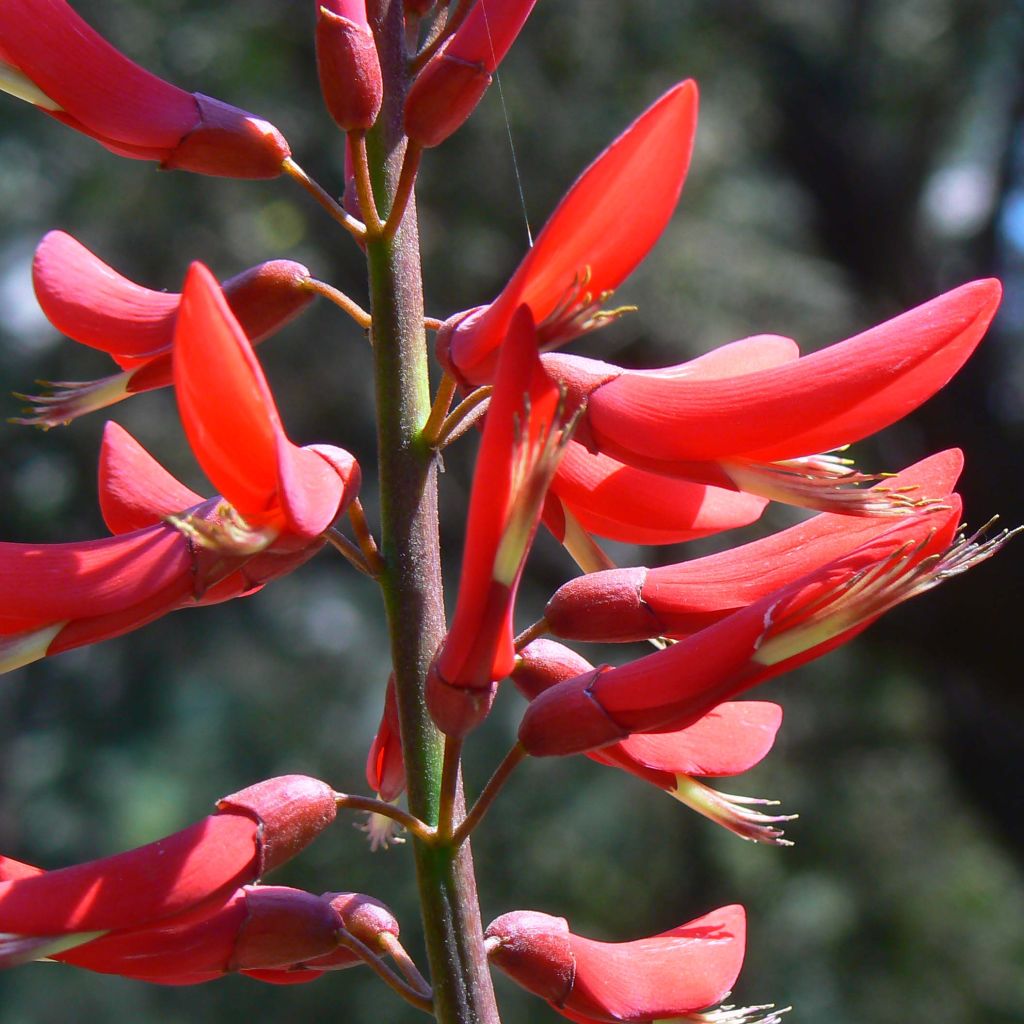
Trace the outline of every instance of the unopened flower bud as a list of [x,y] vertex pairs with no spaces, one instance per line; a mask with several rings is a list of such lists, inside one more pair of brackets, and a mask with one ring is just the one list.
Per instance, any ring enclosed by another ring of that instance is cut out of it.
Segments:
[[511,677],[516,686],[527,699],[532,700],[553,686],[593,671],[593,666],[585,659],[560,643],[542,638],[532,642],[520,652]]
[[506,0],[501,4],[477,3],[449,41],[429,60],[414,82],[407,98],[405,109],[405,129],[410,139],[424,147],[432,147],[441,143],[466,120],[489,86],[493,73],[520,31],[537,0]]
[[333,119],[344,131],[363,130],[372,127],[380,110],[383,93],[383,85],[375,41],[367,19],[365,0],[321,0],[318,5],[316,32],[316,49],[319,79],[325,103]]
[[572,579],[558,589],[546,606],[544,615],[552,634],[571,640],[601,642],[626,642],[648,639],[664,632],[665,628],[642,597],[643,584],[649,570],[643,567],[610,570],[588,574]]
[[498,940],[496,944],[490,943],[489,960],[528,990],[558,1005],[562,1003],[572,991],[576,966],[570,942],[570,933],[566,919],[531,911],[514,911],[498,918],[488,926],[485,935],[488,940]]
[[394,914],[383,902],[362,893],[327,893],[321,898],[327,902],[339,916],[346,931],[372,948],[377,948],[380,935],[385,934],[398,938],[400,932],[399,924]]
[[236,939],[229,969],[234,970],[271,968],[298,963],[331,953],[337,946],[342,922],[333,907],[314,895],[292,888],[277,886],[248,886],[246,890],[246,916]]

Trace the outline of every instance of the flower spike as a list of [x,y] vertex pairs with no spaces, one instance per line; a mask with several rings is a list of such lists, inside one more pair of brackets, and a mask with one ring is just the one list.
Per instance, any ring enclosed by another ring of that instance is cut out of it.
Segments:
[[62,0],[5,0],[0,7],[0,89],[36,105],[48,115],[93,138],[117,155],[159,162],[161,167],[236,178],[271,178],[279,175],[291,149],[279,131],[267,122],[230,105],[198,93],[187,92],[142,69],[110,45]]
[[492,382],[497,362],[497,353],[514,312],[522,303],[529,306],[538,325],[543,349],[553,348],[601,322],[594,311],[620,285],[657,241],[675,209],[689,165],[697,115],[697,88],[691,80],[675,86],[647,110],[598,156],[565,195],[503,291],[491,304],[451,318],[437,335],[438,358],[460,379],[472,385]]

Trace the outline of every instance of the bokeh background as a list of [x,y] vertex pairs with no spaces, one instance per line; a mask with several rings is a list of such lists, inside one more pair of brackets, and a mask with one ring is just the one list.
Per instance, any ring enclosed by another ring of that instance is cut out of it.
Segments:
[[[640,310],[575,350],[637,366],[673,363],[747,333],[788,333],[809,349],[843,338],[969,278],[998,274],[1008,286],[1002,312],[981,351],[941,397],[854,453],[865,467],[895,469],[950,444],[966,448],[965,504],[974,525],[999,512],[1010,525],[1024,520],[1024,142],[1024,10],[1013,0],[631,0],[544,0],[501,70],[504,105],[493,87],[468,125],[425,161],[419,194],[429,312],[440,317],[491,298],[521,257],[527,238],[507,134],[514,142],[529,221],[536,231],[576,173],[642,108],[680,77],[698,78],[703,104],[695,159],[680,210],[654,253],[616,297]],[[1020,684],[1021,547],[1013,547],[963,580],[893,613],[855,644],[760,691],[787,709],[779,744],[763,765],[727,789],[779,799],[799,815],[790,850],[747,845],[639,783],[581,759],[529,764],[518,773],[474,842],[486,919],[522,906],[567,916],[577,932],[614,941],[657,932],[726,902],[744,902],[751,915],[749,953],[735,1001],[792,1003],[803,1024],[1010,1024],[1024,1007],[1024,698]],[[303,771],[358,792],[387,674],[381,605],[373,586],[329,553],[249,600],[172,616],[135,634],[14,672],[0,683],[0,851],[55,867],[146,842],[204,815],[218,796],[275,773]],[[366,295],[358,250],[289,182],[240,183],[155,171],[152,165],[118,159],[21,103],[0,96],[0,386],[30,391],[34,379],[91,379],[111,371],[104,357],[58,337],[34,307],[29,274],[33,246],[50,227],[68,230],[118,269],[148,286],[178,290],[188,261],[202,258],[223,278],[270,257],[293,257],[362,301]],[[301,164],[337,191],[341,142],[318,100],[312,42],[313,4],[267,0],[81,0],[77,9],[134,58],[174,81],[261,113],[285,131]],[[0,1022],[298,1020],[400,1022],[422,1019],[360,970],[288,990],[234,978],[189,990],[162,989],[42,963],[0,975]],[[342,443],[364,461],[367,507],[375,506],[370,364],[362,332],[323,303],[260,350],[293,439]],[[47,433],[2,426],[0,538],[44,542],[101,537],[94,472],[102,414]],[[370,854],[363,836],[343,821],[273,880],[313,888],[367,890],[399,910],[411,948],[420,949],[408,848]],[[170,393],[143,395],[110,412],[177,473],[206,492],[183,439]],[[474,438],[447,455],[442,491],[447,578],[454,593]],[[511,741],[521,706],[509,693],[469,747],[468,784],[478,787]],[[549,537],[539,540],[519,612],[525,626],[572,567]],[[623,564],[670,562],[791,523],[792,513],[773,509],[755,529],[687,549],[613,549]],[[546,1006],[498,980],[508,1024],[556,1020]],[[0,413],[17,415],[18,402],[0,396]],[[643,651],[587,652],[614,660]]]

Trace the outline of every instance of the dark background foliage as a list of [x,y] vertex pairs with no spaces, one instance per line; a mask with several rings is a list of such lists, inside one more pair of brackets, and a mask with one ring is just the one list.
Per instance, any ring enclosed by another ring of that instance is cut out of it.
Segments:
[[[991,336],[958,380],[921,412],[856,450],[863,466],[896,469],[938,448],[961,444],[969,458],[962,490],[972,524],[999,511],[1010,524],[1022,521],[1024,178],[1021,4],[1008,0],[773,0],[755,5],[738,0],[544,0],[501,70],[504,102],[493,88],[470,123],[424,164],[420,196],[429,313],[441,316],[491,298],[521,256],[526,240],[505,125],[515,143],[530,222],[536,230],[579,169],[646,104],[681,76],[699,79],[703,106],[695,161],[680,210],[654,253],[617,296],[641,310],[576,350],[638,366],[672,363],[746,333],[789,333],[808,349],[840,339],[971,277],[1001,275],[1008,294]],[[1024,811],[1020,791],[1024,699],[1019,684],[1020,552],[1015,547],[967,578],[894,613],[855,644],[759,692],[786,705],[780,743],[764,765],[726,788],[779,798],[800,816],[790,851],[745,845],[654,791],[580,759],[522,768],[475,842],[485,917],[524,906],[567,916],[577,932],[616,941],[664,929],[725,902],[744,902],[751,914],[749,953],[736,1001],[793,1003],[806,1024],[927,1020],[932,1024],[1009,1024],[1024,1006]],[[328,553],[250,600],[173,616],[130,636],[23,669],[0,684],[0,851],[53,867],[140,844],[201,817],[216,797],[271,774],[301,770],[357,792],[387,673],[381,607],[373,587]],[[16,101],[0,96],[0,381],[4,391],[30,389],[33,378],[89,379],[110,371],[102,356],[58,338],[33,307],[30,254],[45,229],[63,227],[136,281],[177,291],[188,261],[201,258],[223,277],[272,256],[299,259],[358,299],[365,297],[359,253],[289,182],[237,183],[172,173],[117,158]],[[314,5],[253,0],[81,0],[78,9],[141,63],[176,82],[259,112],[284,129],[301,164],[337,189],[341,143],[317,98],[311,33]],[[359,970],[285,991],[236,979],[187,990],[161,989],[41,963],[0,976],[0,1022],[14,1024],[90,1019],[206,1022],[249,1019],[400,1021],[420,1019]],[[368,353],[360,331],[321,304],[260,351],[293,439],[342,443],[364,462],[372,508],[374,451]],[[95,504],[95,462],[102,415],[47,433],[3,427],[0,537],[48,543],[103,535]],[[274,879],[315,889],[363,889],[398,907],[411,945],[419,948],[408,851],[369,854],[362,836],[343,822]],[[168,391],[117,406],[110,414],[201,491],[205,488],[184,443]],[[473,439],[449,456],[442,483],[447,577],[454,591]],[[520,706],[510,693],[469,746],[469,785],[480,785],[512,737]],[[549,538],[540,539],[519,612],[525,626],[572,568]],[[555,1019],[543,1005],[500,982],[509,1023]],[[622,563],[678,561],[683,551],[615,549]],[[749,536],[792,520],[774,509]]]

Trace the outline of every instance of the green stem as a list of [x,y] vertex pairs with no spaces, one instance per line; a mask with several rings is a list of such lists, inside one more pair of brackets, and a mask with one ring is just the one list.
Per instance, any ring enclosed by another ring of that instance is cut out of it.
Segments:
[[[383,568],[380,580],[387,610],[411,814],[431,826],[438,822],[443,740],[431,721],[423,699],[427,670],[445,631],[437,514],[436,456],[422,440],[422,430],[431,410],[415,200],[412,196],[394,237],[367,237],[377,401]],[[485,951],[469,843],[455,849],[449,844],[425,843],[414,838],[413,843],[436,1018],[443,1024],[499,1024]],[[405,147],[401,115],[409,83],[405,50],[402,0],[371,0],[367,7],[378,45],[385,88],[384,104],[376,126],[366,137],[367,158],[378,210],[390,211],[398,187]],[[456,798],[456,816],[464,812],[461,791]]]

